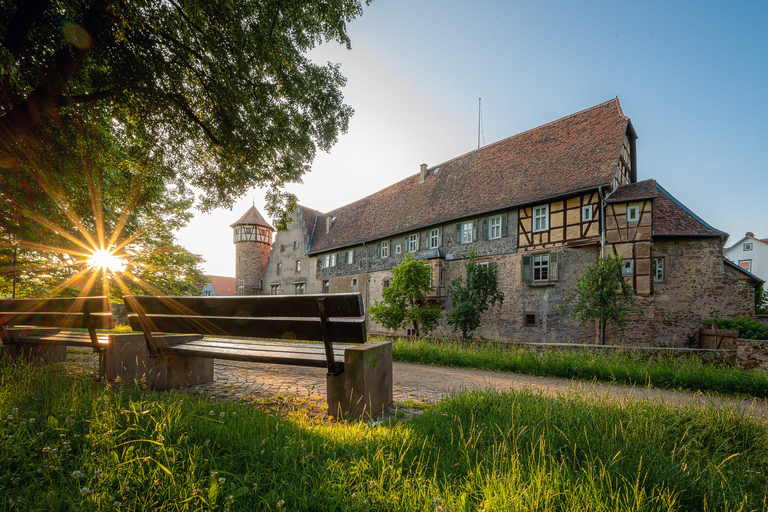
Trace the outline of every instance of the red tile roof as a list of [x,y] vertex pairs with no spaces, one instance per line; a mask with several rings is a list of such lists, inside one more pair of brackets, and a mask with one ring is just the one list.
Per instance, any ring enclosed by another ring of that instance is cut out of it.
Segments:
[[216,276],[212,275],[208,275],[211,281],[211,284],[217,296],[236,295],[236,279],[233,277]]
[[606,199],[606,203],[623,202],[644,199],[653,199],[653,236],[722,236],[726,234],[714,228],[700,218],[670,194],[653,179],[639,182],[619,187]]
[[253,224],[263,226],[268,228],[274,231],[274,228],[267,222],[256,208],[253,205],[241,218],[229,227],[234,227],[247,224]]
[[591,188],[610,183],[615,175],[625,134],[629,131],[634,136],[630,121],[622,112],[617,98],[484,147],[428,169],[425,181],[421,184],[418,173],[365,198],[327,213],[336,218],[333,228],[326,234],[324,218],[320,217],[312,242],[311,253],[357,244],[424,227]]

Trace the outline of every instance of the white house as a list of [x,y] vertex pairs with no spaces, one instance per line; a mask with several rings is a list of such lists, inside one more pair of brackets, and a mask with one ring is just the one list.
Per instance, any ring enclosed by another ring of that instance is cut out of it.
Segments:
[[759,239],[751,232],[747,232],[743,238],[725,251],[725,256],[740,267],[765,281],[768,281],[768,238],[764,239]]

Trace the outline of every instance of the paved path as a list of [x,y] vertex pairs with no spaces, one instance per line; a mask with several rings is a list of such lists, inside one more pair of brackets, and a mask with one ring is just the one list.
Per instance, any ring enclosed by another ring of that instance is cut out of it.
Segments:
[[[768,419],[768,401],[706,396],[700,394],[622,386],[617,385],[524,375],[401,363],[393,363],[394,403],[399,409],[409,409],[414,404],[432,404],[453,393],[465,390],[495,389],[501,391],[526,389],[549,396],[574,392],[581,396],[610,397],[615,400],[659,400],[666,404],[682,406],[698,406],[710,404],[720,407],[733,408]],[[308,409],[320,414],[324,409],[326,383],[326,369],[226,361],[216,360],[215,365],[215,382],[193,387],[186,391],[205,393],[219,399],[258,402],[273,406]],[[69,359],[95,367],[94,355],[70,350]]]

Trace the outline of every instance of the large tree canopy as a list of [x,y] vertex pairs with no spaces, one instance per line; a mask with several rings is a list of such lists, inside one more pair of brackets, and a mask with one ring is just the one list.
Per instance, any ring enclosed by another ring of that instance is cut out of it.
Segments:
[[234,2],[210,0],[61,0],[0,0],[0,151],[16,159],[19,145],[35,143],[39,128],[50,122],[69,122],[78,105],[81,118],[85,117],[83,105],[97,105],[101,115],[108,114],[113,127],[151,151],[151,157],[168,173],[160,178],[173,181],[180,190],[188,184],[202,191],[200,206],[204,209],[227,205],[252,186],[269,187],[267,211],[273,215],[296,201],[281,189],[285,183],[298,181],[310,166],[317,148],[328,150],[346,129],[352,109],[344,104],[340,88],[346,83],[336,64],[319,65],[306,58],[306,52],[324,40],[334,40],[350,46],[345,24],[362,12],[361,0],[241,0]]

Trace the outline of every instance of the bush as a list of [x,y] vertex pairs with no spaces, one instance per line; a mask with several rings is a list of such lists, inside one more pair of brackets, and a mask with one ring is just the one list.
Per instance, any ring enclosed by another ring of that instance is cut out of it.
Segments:
[[706,328],[712,328],[712,324],[716,324],[719,329],[736,329],[739,333],[739,337],[743,339],[764,340],[768,340],[768,325],[765,324],[753,318],[747,317],[738,317],[734,319],[727,319],[717,318],[705,320],[704,324]]

